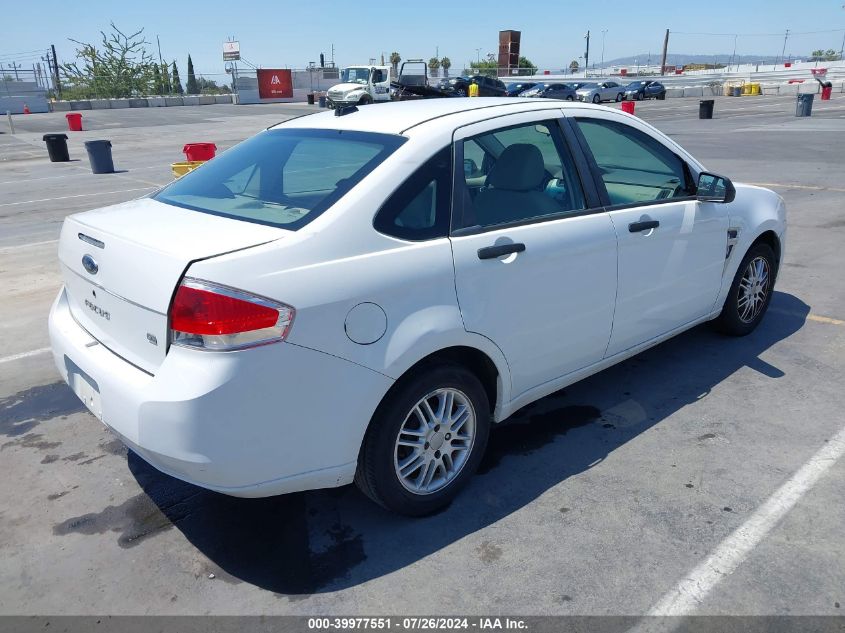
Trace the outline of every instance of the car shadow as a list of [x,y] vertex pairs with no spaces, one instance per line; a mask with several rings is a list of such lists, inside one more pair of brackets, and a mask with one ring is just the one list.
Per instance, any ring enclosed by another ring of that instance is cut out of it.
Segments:
[[395,516],[368,501],[354,486],[261,499],[240,499],[210,492],[161,474],[130,452],[128,466],[144,491],[175,528],[213,564],[215,572],[225,580],[249,583],[279,594],[298,595],[342,589],[401,569],[523,508],[553,486],[592,467],[611,452],[690,403],[705,398],[712,388],[745,366],[776,380],[785,376],[784,372],[759,358],[763,352],[802,328],[810,307],[792,295],[775,292],[769,313],[755,332],[744,338],[724,337],[703,325],[523,409],[493,432],[487,454],[477,476],[452,505],[436,515],[416,520]]

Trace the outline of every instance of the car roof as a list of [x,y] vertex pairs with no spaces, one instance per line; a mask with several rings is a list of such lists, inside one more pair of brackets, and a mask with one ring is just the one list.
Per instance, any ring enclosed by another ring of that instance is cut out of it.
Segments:
[[291,128],[329,129],[400,134],[423,124],[435,126],[441,124],[447,127],[454,127],[506,114],[552,109],[601,109],[600,106],[555,100],[539,101],[502,97],[450,98],[426,99],[375,104],[360,107],[357,111],[341,116],[336,116],[333,111],[324,111],[295,118],[273,126],[268,129]]

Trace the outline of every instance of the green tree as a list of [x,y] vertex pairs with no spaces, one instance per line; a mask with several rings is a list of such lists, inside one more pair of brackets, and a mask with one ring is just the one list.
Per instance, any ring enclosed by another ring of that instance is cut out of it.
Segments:
[[536,74],[538,69],[536,65],[527,58],[521,55],[518,59],[518,67],[519,71],[518,74],[523,75],[532,75]]
[[840,59],[839,53],[833,49],[827,49],[825,52],[825,61],[836,61]]
[[444,72],[444,76],[447,77],[449,76],[449,70],[451,66],[451,60],[447,57],[443,57],[440,61],[440,65]]
[[189,53],[188,60],[188,65],[186,89],[187,94],[192,95],[199,94],[199,90],[196,79],[193,65],[192,60]]
[[59,69],[62,79],[70,94],[78,98],[92,97],[109,98],[120,98],[149,93],[154,80],[154,62],[146,47],[149,43],[145,40],[142,29],[130,34],[125,33],[116,27],[114,23],[110,23],[111,29],[109,33],[100,30],[101,40],[99,45],[71,39],[79,47],[75,50],[77,61],[62,64]]
[[153,92],[158,95],[164,94],[164,90],[160,70],[158,65],[154,63],[153,68]]
[[390,62],[392,66],[392,69],[394,76],[398,76],[398,66],[402,59],[399,53],[394,51],[390,55]]
[[178,69],[175,60],[172,63],[172,68],[171,89],[173,93],[181,95],[185,93],[180,79]]
[[574,74],[578,72],[580,67],[579,62],[576,60],[572,60],[569,65],[569,70],[571,74]]
[[440,66],[440,60],[435,57],[431,57],[428,63],[429,70],[432,71],[432,74],[436,75],[438,70]]
[[161,81],[162,91],[160,94],[164,95],[168,94],[172,94],[170,76],[170,71],[169,67],[166,63],[162,63],[160,67]]

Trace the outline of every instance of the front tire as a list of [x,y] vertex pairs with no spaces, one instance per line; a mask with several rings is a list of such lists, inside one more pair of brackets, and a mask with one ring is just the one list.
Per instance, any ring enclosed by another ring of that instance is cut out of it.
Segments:
[[373,103],[373,99],[369,95],[365,95],[363,96],[362,96],[358,103],[358,105],[362,106],[371,104]]
[[774,253],[768,244],[758,243],[751,247],[741,262],[725,301],[721,314],[714,322],[715,328],[726,334],[734,336],[745,336],[754,331],[764,316],[770,302],[777,269],[777,263]]
[[592,100],[593,103],[595,104],[599,104],[601,101],[599,95],[595,95]]
[[379,407],[366,434],[359,457],[355,480],[360,489],[375,502],[396,513],[411,516],[423,516],[433,513],[450,503],[475,472],[486,448],[490,427],[490,413],[487,395],[479,379],[468,370],[458,364],[446,363],[424,368],[396,386]]
[[623,99],[623,93],[617,93],[615,100],[617,102],[621,102]]

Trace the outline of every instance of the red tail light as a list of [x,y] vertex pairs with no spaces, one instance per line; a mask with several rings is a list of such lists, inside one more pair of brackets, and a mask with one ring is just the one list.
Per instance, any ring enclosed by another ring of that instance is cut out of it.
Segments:
[[177,290],[170,310],[171,342],[176,345],[221,351],[239,349],[284,340],[293,320],[295,310],[290,306],[228,287],[186,277]]

